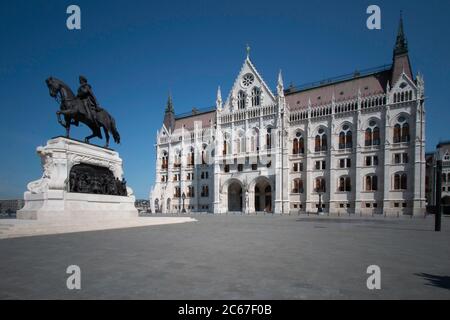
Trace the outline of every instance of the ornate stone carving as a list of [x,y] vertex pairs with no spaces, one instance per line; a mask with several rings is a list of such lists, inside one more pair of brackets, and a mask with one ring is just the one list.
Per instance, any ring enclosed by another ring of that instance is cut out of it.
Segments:
[[46,192],[49,188],[49,180],[50,182],[52,172],[54,168],[54,163],[52,153],[48,151],[42,147],[38,147],[37,150],[38,155],[41,157],[41,164],[43,169],[43,173],[41,179],[34,181],[30,182],[27,186],[28,190],[33,193],[39,193]]
[[109,195],[127,196],[126,180],[124,178],[120,180],[114,176],[112,172],[108,168],[89,164],[78,164],[73,166],[70,172],[67,189],[71,192],[80,193],[102,194]]
[[61,137],[50,139],[45,146],[37,148],[37,152],[41,159],[43,172],[41,179],[28,183],[28,191],[24,193],[25,207],[17,212],[18,219],[45,219],[102,218],[125,218],[137,216],[137,211],[134,205],[135,199],[132,189],[126,186],[126,182],[123,176],[122,161],[118,153],[112,150]]

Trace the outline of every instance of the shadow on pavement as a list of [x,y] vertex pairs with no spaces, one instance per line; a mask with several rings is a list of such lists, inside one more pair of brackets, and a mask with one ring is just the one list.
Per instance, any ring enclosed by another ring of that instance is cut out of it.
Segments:
[[446,289],[450,290],[450,276],[442,276],[434,275],[426,273],[417,273],[415,275],[423,278],[429,282],[428,285],[429,285]]

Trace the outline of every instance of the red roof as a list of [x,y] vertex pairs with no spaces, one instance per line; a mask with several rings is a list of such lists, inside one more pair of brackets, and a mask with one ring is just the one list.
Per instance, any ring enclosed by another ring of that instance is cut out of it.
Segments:
[[295,91],[291,93],[286,93],[286,99],[288,104],[292,110],[300,108],[307,108],[309,99],[311,102],[311,106],[316,106],[331,103],[334,92],[335,102],[357,98],[358,94],[358,90],[360,90],[362,97],[372,95],[381,94],[385,93],[387,84],[391,76],[391,70],[385,70],[383,71],[364,76],[320,86],[313,87],[313,88]]

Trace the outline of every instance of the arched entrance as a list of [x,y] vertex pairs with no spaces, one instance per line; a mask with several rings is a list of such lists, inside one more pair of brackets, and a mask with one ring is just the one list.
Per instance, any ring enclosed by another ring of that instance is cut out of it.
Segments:
[[272,212],[272,189],[268,179],[259,179],[255,185],[254,190],[254,200],[255,210],[256,212],[260,211],[269,212],[267,213]]
[[243,208],[243,193],[242,186],[236,181],[233,182],[228,185],[228,211],[237,211],[241,212]]
[[166,207],[167,213],[171,213],[171,200],[169,197],[167,200],[167,209]]

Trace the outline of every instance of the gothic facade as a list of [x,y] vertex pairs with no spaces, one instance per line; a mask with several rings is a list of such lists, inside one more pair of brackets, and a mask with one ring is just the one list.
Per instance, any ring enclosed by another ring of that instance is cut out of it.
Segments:
[[441,185],[441,202],[444,214],[450,214],[450,141],[443,141],[438,144],[434,152],[426,154],[426,191],[427,205],[431,206],[430,211],[436,212],[434,206],[436,206],[436,201],[438,193],[437,190],[437,182],[438,178],[437,161],[442,160]]
[[271,90],[255,67],[248,54],[225,102],[218,88],[215,108],[195,111],[182,115],[175,115],[172,99],[168,100],[163,124],[156,137],[156,180],[151,192],[151,204],[153,212],[189,212],[198,211],[222,214],[229,212],[255,213],[260,212],[283,214],[318,211],[319,206],[331,214],[353,214],[420,215],[425,213],[425,126],[424,81],[421,75],[413,76],[402,20],[400,23],[391,65],[369,70],[300,87],[284,87],[281,71],[278,77],[276,91]]

